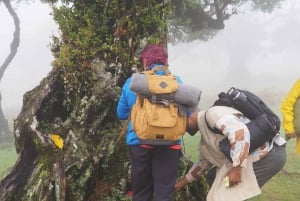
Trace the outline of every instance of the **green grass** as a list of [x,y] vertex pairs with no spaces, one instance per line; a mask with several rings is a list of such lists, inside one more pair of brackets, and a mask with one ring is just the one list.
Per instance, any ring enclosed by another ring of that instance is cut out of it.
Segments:
[[283,170],[276,175],[267,183],[262,187],[262,194],[254,198],[250,199],[250,201],[296,201],[300,200],[299,181],[300,183],[300,155],[295,154],[295,140],[289,140],[287,144],[287,161],[285,166]]
[[190,159],[190,160],[194,161],[198,159],[198,146],[200,139],[200,134],[198,131],[194,136],[190,136],[190,135],[186,133],[183,138],[183,146],[186,157],[187,155]]
[[[289,140],[287,146],[287,156],[288,154],[287,162],[284,168],[284,171],[280,172],[269,181],[262,189],[262,194],[254,198],[250,199],[250,201],[296,201],[300,200],[300,193],[299,188],[300,184],[300,155],[296,155],[294,150],[295,144],[295,140]],[[13,145],[0,147],[0,180],[6,174],[11,166],[13,166],[17,158],[17,154]],[[198,154],[197,148],[200,139],[200,135],[198,132],[195,136],[185,135],[184,138],[184,145],[186,154],[191,158],[189,159],[193,161],[197,160]]]
[[13,166],[16,161],[17,157],[17,154],[13,145],[1,145],[0,148],[0,179],[3,178],[8,171],[11,166]]
[[[299,188],[300,184],[300,155],[295,154],[295,140],[289,140],[287,144],[287,161],[285,166],[283,170],[276,175],[268,182],[262,187],[262,194],[251,199],[248,201],[296,201],[300,200],[300,192]],[[192,161],[197,160],[198,154],[198,150],[197,152],[198,145],[200,138],[200,134],[198,133],[194,136],[189,136],[187,133],[184,137],[184,142],[186,154],[189,155]]]

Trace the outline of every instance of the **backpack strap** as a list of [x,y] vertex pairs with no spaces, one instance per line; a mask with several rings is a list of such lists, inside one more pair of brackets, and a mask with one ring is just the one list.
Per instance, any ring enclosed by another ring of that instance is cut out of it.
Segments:
[[155,67],[150,70],[143,71],[144,74],[148,74],[151,75],[156,74],[157,71],[164,71],[165,73],[165,75],[170,75],[171,73],[168,67],[166,66],[159,66]]
[[[219,146],[221,151],[226,157],[228,160],[232,162],[232,159],[230,153],[231,146],[228,138],[226,136],[224,139],[219,142]],[[214,127],[212,128],[209,124],[207,120],[207,114],[208,108],[205,112],[204,117],[206,124],[210,131],[211,131],[215,134],[223,135],[224,137],[224,135],[218,128]]]
[[[224,135],[222,131],[219,129],[211,125],[217,123],[218,119],[213,119],[216,118],[220,118],[224,115],[231,115],[238,116],[243,115],[241,112],[236,109],[232,107],[224,106],[213,106],[215,105],[211,106],[206,110],[204,114],[204,118],[208,128],[213,132],[217,134],[219,134]],[[214,117],[214,115],[211,116],[206,114],[209,112],[209,108],[210,109],[214,111],[215,108],[212,107],[221,107],[219,108],[218,108],[216,114],[218,114],[218,115]],[[215,121],[209,121],[212,120],[213,120]],[[221,112],[220,113],[220,114],[217,113]]]
[[217,128],[215,127],[212,128],[209,124],[207,120],[207,112],[209,108],[205,111],[204,117],[206,124],[210,131],[214,132],[212,133],[223,135],[223,133],[221,132],[222,131]]

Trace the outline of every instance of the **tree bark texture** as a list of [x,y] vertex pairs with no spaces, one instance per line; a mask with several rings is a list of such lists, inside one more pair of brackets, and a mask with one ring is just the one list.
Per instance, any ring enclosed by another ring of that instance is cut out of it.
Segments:
[[[79,97],[72,109],[65,108],[64,101],[69,98],[65,89],[63,70],[55,68],[41,82],[39,86],[25,94],[21,112],[15,121],[14,130],[16,149],[19,154],[19,158],[10,172],[0,183],[0,201],[6,201],[22,200],[27,201],[70,201],[123,200],[130,199],[125,195],[130,181],[130,163],[126,146],[123,138],[119,143],[117,140],[122,124],[117,120],[115,111],[119,93],[115,93],[118,76],[114,76],[105,70],[107,66],[103,61],[95,60],[92,64],[94,83],[91,95]],[[188,188],[177,194],[176,200],[197,198],[206,191],[205,182],[201,182],[199,188],[195,187]],[[60,150],[51,137],[52,134],[58,134],[64,141],[63,146]],[[182,160],[181,176],[187,171],[187,161]]]

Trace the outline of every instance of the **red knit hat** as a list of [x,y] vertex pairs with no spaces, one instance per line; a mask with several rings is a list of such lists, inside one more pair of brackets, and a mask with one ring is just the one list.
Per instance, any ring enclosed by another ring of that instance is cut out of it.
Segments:
[[161,45],[157,44],[150,44],[141,52],[140,57],[142,61],[146,61],[146,66],[149,66],[153,64],[157,64],[166,65],[168,60],[168,53],[166,49]]

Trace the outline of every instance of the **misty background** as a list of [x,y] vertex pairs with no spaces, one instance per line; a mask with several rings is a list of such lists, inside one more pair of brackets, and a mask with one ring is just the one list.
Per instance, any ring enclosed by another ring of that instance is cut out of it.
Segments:
[[[201,102],[209,102],[211,97],[221,90],[226,90],[231,86],[253,90],[261,90],[267,93],[276,92],[281,95],[285,95],[300,74],[300,12],[300,0],[286,0],[282,6],[271,13],[251,12],[245,8],[244,12],[230,18],[225,24],[225,29],[219,32],[216,37],[206,42],[200,41],[195,41],[191,43],[173,45],[168,44],[170,70],[181,77],[184,83],[196,86],[203,91]],[[34,88],[45,77],[50,70],[53,59],[49,46],[52,40],[50,36],[58,34],[57,27],[50,14],[51,10],[48,4],[44,4],[38,1],[27,3],[17,3],[13,1],[12,6],[19,17],[21,34],[19,47],[15,57],[6,70],[0,84],[0,89],[2,96],[2,109],[11,127],[13,119],[19,114],[22,104],[24,93]],[[0,64],[2,64],[9,52],[14,30],[13,20],[0,0],[0,24],[1,28],[0,37]],[[274,97],[277,104],[283,96]]]

